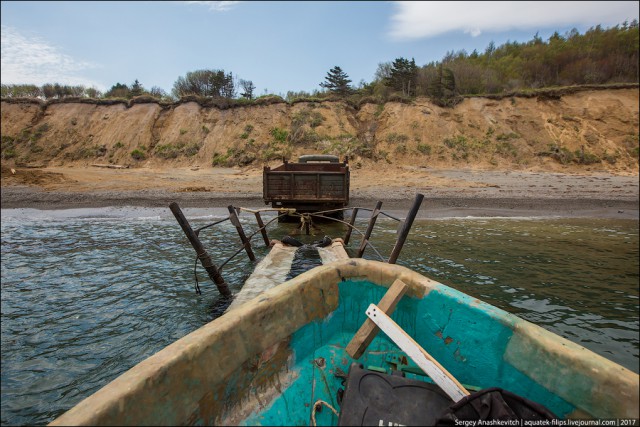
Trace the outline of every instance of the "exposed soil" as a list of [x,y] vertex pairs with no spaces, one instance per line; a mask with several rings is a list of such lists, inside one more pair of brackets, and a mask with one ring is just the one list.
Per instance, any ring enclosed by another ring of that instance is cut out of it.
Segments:
[[638,174],[639,88],[635,87],[600,90],[586,89],[550,97],[469,98],[450,109],[441,108],[422,98],[409,103],[363,104],[357,108],[344,102],[307,102],[220,109],[190,102],[169,106],[152,103],[100,105],[87,102],[64,102],[45,104],[36,101],[2,100],[2,208],[64,209],[82,207],[123,206],[166,207],[173,200],[186,207],[265,206],[262,200],[262,166],[280,164],[281,155],[294,160],[301,154],[321,153],[348,156],[351,169],[351,206],[371,206],[382,199],[384,209],[406,210],[418,192],[425,195],[422,216],[594,216],[638,218]]

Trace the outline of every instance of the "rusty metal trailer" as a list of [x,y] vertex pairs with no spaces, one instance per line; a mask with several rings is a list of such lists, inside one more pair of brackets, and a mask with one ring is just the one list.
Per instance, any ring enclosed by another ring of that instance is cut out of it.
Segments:
[[[350,172],[347,158],[341,163],[337,156],[319,155],[305,155],[300,157],[297,163],[285,161],[282,165],[272,169],[265,165],[263,172],[263,197],[265,204],[270,204],[275,208],[292,208],[301,213],[310,213],[347,207],[349,200]],[[336,216],[341,216],[341,212],[337,212]]]

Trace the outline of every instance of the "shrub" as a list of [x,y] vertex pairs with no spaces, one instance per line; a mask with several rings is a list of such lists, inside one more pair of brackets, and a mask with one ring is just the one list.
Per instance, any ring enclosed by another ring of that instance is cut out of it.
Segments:
[[270,135],[273,137],[276,142],[282,143],[286,143],[288,135],[288,131],[278,128],[272,128],[270,131]]
[[192,157],[198,153],[200,149],[200,145],[197,143],[191,143],[187,145],[182,149],[183,154],[188,157]]
[[556,144],[549,144],[549,151],[547,152],[539,153],[539,155],[545,155],[549,156],[562,164],[568,164],[574,160],[574,154],[569,150],[564,147],[559,146]]
[[2,149],[2,158],[6,160],[14,158],[18,155],[17,154],[13,148]]
[[213,154],[212,162],[212,166],[225,166],[229,156],[227,155],[223,155],[217,152]]
[[193,156],[199,152],[200,148],[200,144],[194,143],[187,144],[183,142],[179,142],[176,144],[167,144],[157,145],[154,150],[156,156],[166,159],[174,159],[182,155],[189,157]]
[[517,157],[517,151],[513,144],[509,142],[502,142],[496,145],[495,153],[496,152],[498,154],[509,157]]
[[180,149],[172,144],[164,144],[162,145],[157,145],[155,148],[155,153],[158,157],[166,159],[173,159],[177,158],[180,153]]
[[581,150],[575,150],[574,154],[575,156],[575,162],[579,164],[589,165],[592,164],[600,163],[601,159],[593,153],[586,151],[585,152],[584,148]]
[[496,136],[496,140],[501,141],[507,141],[511,139],[515,139],[519,138],[519,135],[515,133],[512,132],[507,134],[503,133],[502,133]]
[[619,157],[619,154],[617,153],[609,154],[605,149],[605,151],[602,157],[603,160],[606,161],[611,164],[615,164],[617,161]]
[[398,144],[395,149],[395,152],[398,154],[406,154],[407,152],[407,148],[405,144]]
[[1,138],[1,143],[2,145],[9,144],[13,144],[15,140],[16,139],[12,137],[7,135],[2,135]]
[[320,126],[325,119],[323,115],[319,112],[315,111],[310,114],[309,121],[309,125],[312,129],[313,128]]
[[445,138],[443,142],[446,147],[453,149],[458,149],[456,150],[466,151],[466,150],[468,146],[466,137],[462,135],[458,135],[458,136],[451,138]]
[[131,157],[136,160],[142,160],[146,159],[146,155],[143,150],[138,149],[134,149],[131,153]]
[[407,136],[403,134],[399,134],[394,132],[387,135],[386,140],[389,143],[404,143],[408,141],[409,140],[408,136]]
[[282,97],[274,95],[268,95],[257,98],[254,102],[255,105],[270,105],[280,103],[286,103],[286,102]]
[[431,154],[432,148],[429,144],[418,144],[417,147],[418,151],[423,154],[428,156],[429,155]]

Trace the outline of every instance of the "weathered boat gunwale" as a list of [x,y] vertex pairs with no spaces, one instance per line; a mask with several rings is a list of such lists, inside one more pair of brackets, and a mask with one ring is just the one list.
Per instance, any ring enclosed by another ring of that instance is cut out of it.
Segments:
[[[333,312],[338,304],[338,283],[346,279],[367,280],[388,288],[395,279],[400,279],[408,285],[407,295],[420,300],[434,291],[457,298],[461,293],[401,266],[359,259],[350,259],[320,266],[268,291],[177,341],[134,367],[54,421],[50,425],[107,424],[184,424],[196,418],[207,423],[214,423],[224,415],[211,408],[216,404],[213,390],[251,359],[271,350],[304,325],[323,318]],[[483,314],[505,325],[514,331],[504,356],[514,367],[576,406],[578,415],[600,417],[638,417],[638,375],[561,337],[494,307],[467,296],[468,303]],[[590,380],[591,384],[574,384],[579,387],[595,386],[593,390],[578,390],[565,379],[557,376],[558,368],[546,374],[544,365],[560,363],[560,371],[567,370]],[[532,365],[532,358],[522,352],[536,351],[548,358],[539,369]]]

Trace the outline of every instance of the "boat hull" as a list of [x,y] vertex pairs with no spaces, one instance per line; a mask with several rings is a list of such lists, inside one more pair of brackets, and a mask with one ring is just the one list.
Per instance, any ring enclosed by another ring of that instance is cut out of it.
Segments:
[[[335,374],[347,371],[353,361],[344,349],[366,318],[365,310],[370,303],[377,303],[396,279],[402,280],[409,288],[391,317],[462,383],[480,388],[500,387],[544,405],[560,418],[638,418],[638,375],[580,346],[526,321],[401,266],[360,259],[347,259],[317,267],[265,292],[179,340],[137,365],[54,421],[50,425],[140,425],[155,424],[282,425],[309,424],[316,400],[323,400],[340,409],[335,396],[343,381]],[[387,367],[390,359],[402,359],[402,352],[381,332],[357,361],[366,366]],[[338,417],[326,410],[315,414],[317,424],[335,425]]]

